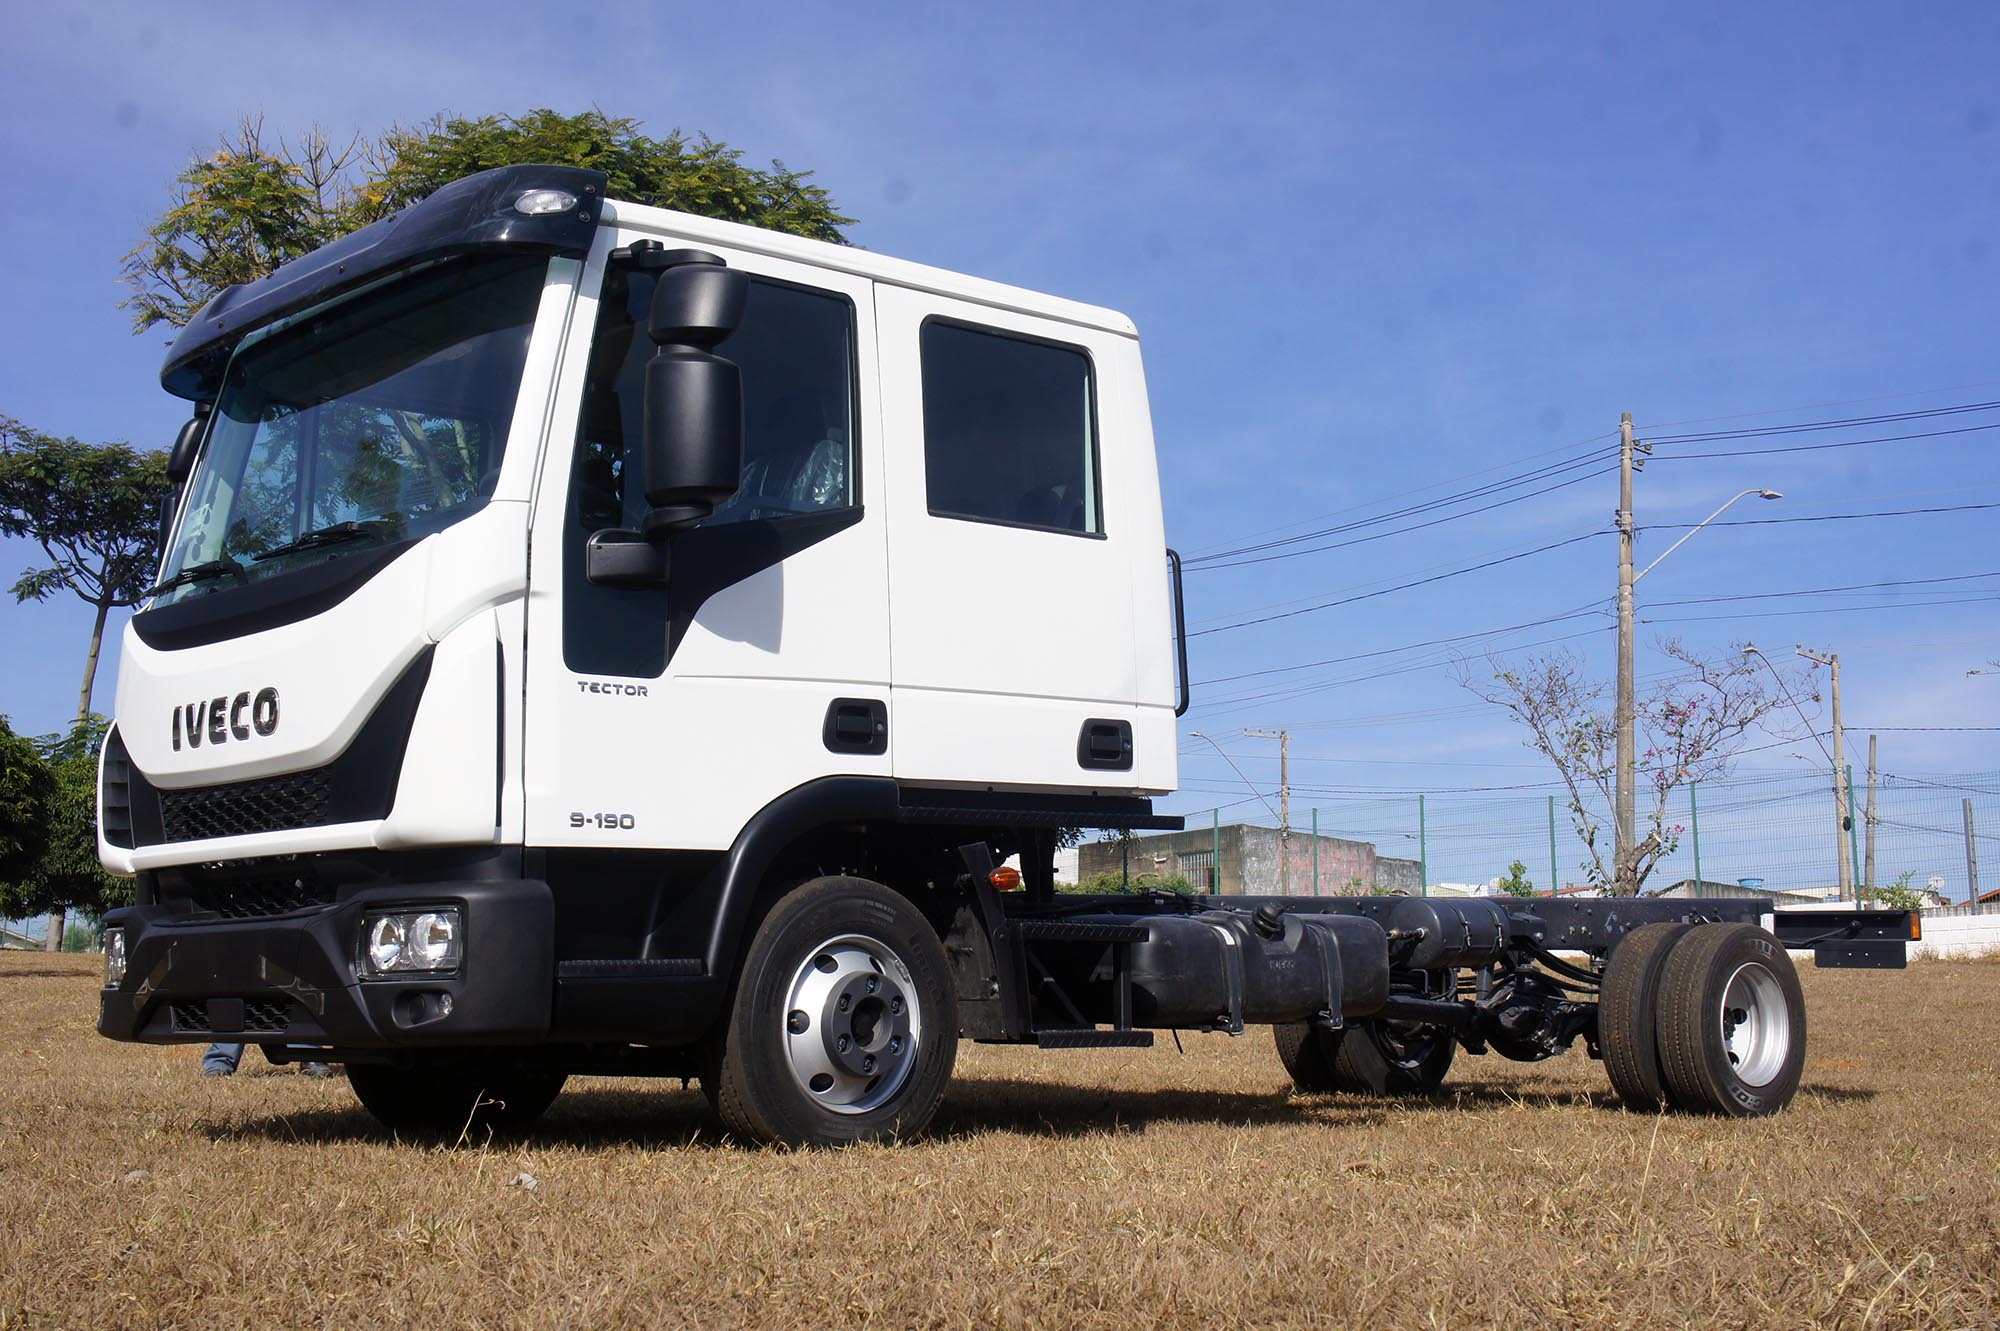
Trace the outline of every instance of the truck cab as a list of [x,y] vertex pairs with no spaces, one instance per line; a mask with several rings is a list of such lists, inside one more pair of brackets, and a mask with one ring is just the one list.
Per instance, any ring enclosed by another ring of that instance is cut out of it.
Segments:
[[[983,834],[996,853],[1039,852],[1058,827],[1153,822],[1148,798],[1176,785],[1176,631],[1145,387],[1135,329],[1119,314],[825,243],[608,199],[599,173],[532,165],[485,172],[209,304],[172,346],[161,381],[197,412],[174,464],[184,478],[155,591],[124,631],[114,727],[104,749],[100,856],[112,872],[137,876],[136,905],[113,920],[126,972],[103,997],[102,1032],[151,1042],[238,1039],[407,1061],[410,1051],[544,1046],[685,1049],[713,1032],[743,945],[781,881],[865,870],[911,893],[964,875],[955,848]],[[707,360],[730,372],[721,423],[688,363]],[[947,933],[957,909],[929,903]]]

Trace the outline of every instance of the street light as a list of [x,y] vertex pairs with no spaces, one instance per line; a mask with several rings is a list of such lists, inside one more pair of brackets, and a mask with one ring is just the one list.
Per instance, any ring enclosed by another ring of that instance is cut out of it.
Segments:
[[1686,533],[1644,569],[1635,574],[1632,580],[1635,585],[1661,562],[1702,529],[1714,521],[1731,506],[1742,499],[1754,495],[1764,500],[1777,500],[1783,498],[1782,493],[1766,488],[1753,488],[1741,492],[1726,502],[1707,518]]
[[1768,500],[1783,498],[1780,492],[1759,486],[1739,492],[1685,534],[1637,575],[1633,570],[1633,543],[1636,532],[1631,494],[1633,446],[1629,416],[1621,424],[1621,508],[1617,515],[1620,533],[1620,577],[1618,599],[1618,669],[1614,720],[1617,734],[1617,776],[1615,822],[1616,865],[1620,874],[1636,843],[1636,755],[1634,681],[1634,648],[1635,588],[1638,581],[1739,500],[1753,495]]

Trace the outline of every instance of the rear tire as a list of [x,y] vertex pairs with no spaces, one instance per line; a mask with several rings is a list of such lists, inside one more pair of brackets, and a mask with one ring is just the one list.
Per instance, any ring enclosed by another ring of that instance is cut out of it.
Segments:
[[1626,1108],[1636,1112],[1654,1113],[1674,1103],[1665,1079],[1658,1046],[1657,1004],[1660,978],[1672,948],[1696,926],[1677,922],[1659,922],[1641,926],[1625,935],[1612,950],[1601,977],[1598,1007],[1598,1042],[1612,1086]]
[[398,1134],[436,1136],[519,1130],[540,1117],[559,1095],[567,1079],[564,1073],[502,1068],[487,1071],[460,1069],[408,1068],[353,1063],[347,1068],[350,1085],[366,1110],[382,1124]]
[[1327,1031],[1309,1022],[1282,1023],[1272,1028],[1279,1059],[1298,1090],[1309,1094],[1323,1094],[1351,1091],[1355,1088],[1341,1084],[1335,1072],[1335,1057],[1341,1033]]
[[1786,1107],[1797,1091],[1805,1060],[1807,1030],[1802,990],[1787,951],[1772,934],[1749,924],[1700,925],[1678,941],[1668,956],[1659,987],[1657,1020],[1662,1067],[1674,1102],[1687,1111],[1745,1117],[1770,1115]]
[[1273,1028],[1280,1057],[1298,1089],[1310,1093],[1341,1093],[1382,1097],[1430,1096],[1440,1088],[1455,1055],[1456,1043],[1450,1032],[1438,1027],[1406,1022],[1356,1021],[1335,1032],[1304,1023],[1289,1023]]
[[956,1000],[943,948],[935,930],[911,902],[889,888],[857,878],[833,877],[812,880],[783,897],[765,918],[751,942],[704,1080],[719,1116],[730,1130],[753,1141],[806,1145],[835,1145],[914,1136],[931,1120],[955,1063],[958,1035]]

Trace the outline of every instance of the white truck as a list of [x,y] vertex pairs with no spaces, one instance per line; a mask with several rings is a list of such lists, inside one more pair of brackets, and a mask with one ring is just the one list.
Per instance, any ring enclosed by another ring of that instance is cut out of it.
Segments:
[[[1487,901],[1055,894],[1051,864],[1058,829],[1178,827],[1151,804],[1176,786],[1176,716],[1187,704],[1177,565],[1167,550],[1138,337],[1119,314],[846,248],[605,198],[600,173],[526,165],[485,172],[211,302],[172,345],[161,382],[196,407],[170,456],[176,482],[157,587],[124,632],[115,714],[101,762],[100,856],[135,881],[135,905],[109,915],[101,1033],[144,1042],[251,1041],[276,1060],[341,1060],[367,1110],[401,1131],[529,1122],[575,1073],[696,1076],[731,1130],[754,1139],[818,1144],[909,1134],[932,1116],[963,1038],[1065,1047],[1150,1044],[1154,1029],[1276,1027],[1279,1052],[1302,1088],[1396,1094],[1434,1090],[1457,1048],[1535,1059],[1586,1039],[1629,1103],[1769,1113],[1791,1098],[1804,1058],[1804,1015],[1792,966],[1753,902]],[[1786,917],[1789,940],[1815,942],[1824,963],[1901,965],[1910,916]]]

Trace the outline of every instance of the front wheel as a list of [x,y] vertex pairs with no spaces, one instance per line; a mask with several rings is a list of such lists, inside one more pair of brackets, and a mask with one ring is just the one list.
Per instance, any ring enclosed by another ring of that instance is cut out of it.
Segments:
[[727,1127],[750,1140],[803,1145],[828,1145],[907,1137],[920,1131],[934,1114],[955,1061],[958,1035],[956,1003],[942,946],[930,924],[906,898],[877,883],[832,876],[807,882],[780,900],[760,926],[749,948],[709,1076],[715,1108]]

